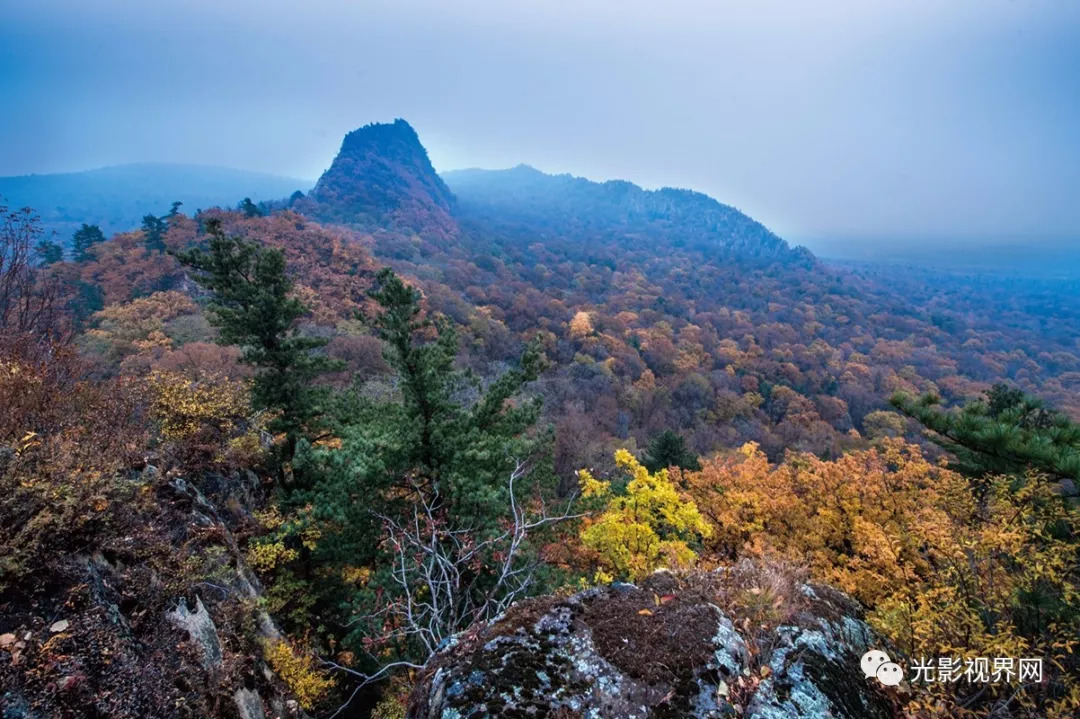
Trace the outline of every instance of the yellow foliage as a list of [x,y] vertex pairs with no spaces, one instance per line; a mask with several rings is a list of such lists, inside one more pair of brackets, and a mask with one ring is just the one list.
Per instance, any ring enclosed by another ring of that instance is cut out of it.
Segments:
[[593,326],[589,314],[584,311],[578,311],[570,322],[570,336],[575,339],[580,339],[589,336],[593,331]]
[[270,641],[265,646],[265,658],[273,670],[282,680],[296,697],[302,708],[306,710],[312,710],[334,685],[333,680],[328,678],[314,666],[314,659],[311,655],[298,653],[285,641]]
[[164,334],[165,323],[183,315],[196,313],[198,308],[189,296],[177,291],[156,292],[157,293],[122,304],[112,304],[93,315],[96,326],[86,331],[86,336],[101,344],[107,353],[118,358],[134,353],[148,352],[156,348],[169,348],[173,341]]
[[342,569],[341,574],[341,578],[344,583],[362,586],[366,585],[370,579],[372,571],[369,567],[359,567],[347,566]]
[[[1080,601],[1075,574],[1078,556],[1077,543],[1053,537],[1047,528],[1069,511],[1052,493],[1050,483],[1031,476],[1020,486],[1004,479],[992,480],[984,496],[977,496],[966,478],[924,458],[919,448],[900,439],[882,438],[877,449],[853,452],[833,461],[795,454],[773,467],[752,442],[729,456],[706,460],[699,472],[680,472],[676,477],[716,529],[706,542],[703,557],[715,562],[730,562],[742,557],[778,556],[807,566],[814,578],[841,588],[869,607],[868,621],[910,657],[1046,657],[1048,665],[1069,666],[1079,643],[1074,623],[1060,626],[1025,607],[1019,597],[1051,594],[1056,601],[1075,608]],[[955,684],[939,683],[919,688],[933,695],[947,717],[955,708]],[[1022,693],[1018,701],[1032,701]]]
[[300,532],[300,538],[303,548],[313,552],[316,548],[318,540],[322,538],[322,533],[320,529],[312,525],[306,525]]
[[195,381],[178,372],[157,371],[152,373],[147,380],[151,393],[151,414],[159,424],[162,436],[171,440],[187,439],[206,426],[221,426],[243,417],[248,411],[248,387],[245,383],[207,374]]
[[234,466],[247,467],[255,466],[260,463],[264,450],[262,443],[257,431],[251,430],[229,440],[220,459]]
[[406,715],[406,705],[402,698],[393,694],[387,694],[378,703],[372,711],[371,716],[372,719],[405,719]]
[[282,541],[254,544],[249,547],[247,553],[247,560],[250,565],[260,572],[268,572],[281,565],[294,560],[299,556],[296,550],[286,547]]
[[275,530],[281,527],[284,523],[285,519],[276,505],[273,505],[266,510],[254,512],[254,516],[257,522],[263,527],[269,530]]
[[712,529],[699,513],[693,501],[679,494],[665,469],[651,474],[625,448],[615,452],[615,463],[631,476],[624,493],[612,494],[610,483],[597,480],[586,470],[580,470],[579,477],[583,493],[587,497],[608,500],[601,514],[586,522],[581,534],[582,544],[595,552],[599,563],[598,578],[619,577],[637,579],[663,566],[682,567],[692,564],[696,557],[688,542],[710,536]]
[[154,323],[171,320],[181,315],[197,312],[198,307],[187,294],[176,291],[155,292],[146,297],[136,299],[124,304],[113,304],[94,314],[93,320],[106,325],[128,327],[140,326],[144,323]]

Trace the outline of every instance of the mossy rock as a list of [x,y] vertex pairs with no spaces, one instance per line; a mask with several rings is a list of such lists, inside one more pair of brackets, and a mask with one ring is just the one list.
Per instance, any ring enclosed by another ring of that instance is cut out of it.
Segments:
[[[888,689],[863,676],[859,660],[865,651],[885,645],[863,621],[861,608],[853,600],[829,588],[794,581],[778,582],[775,572],[746,565],[736,569],[687,574],[657,573],[637,585],[619,584],[587,590],[566,598],[540,598],[518,603],[491,624],[475,626],[454,638],[425,665],[411,697],[407,716],[411,719],[478,719],[482,717],[541,717],[615,719],[695,717],[886,719],[899,716],[900,690]],[[765,594],[769,612],[763,613],[755,600]]]

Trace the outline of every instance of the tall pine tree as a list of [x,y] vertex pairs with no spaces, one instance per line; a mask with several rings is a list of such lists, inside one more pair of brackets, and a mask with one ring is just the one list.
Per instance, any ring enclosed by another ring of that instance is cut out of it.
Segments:
[[[538,376],[544,362],[537,345],[528,346],[518,366],[487,383],[454,366],[459,344],[455,330],[446,318],[424,316],[420,293],[387,269],[379,273],[373,297],[382,308],[374,326],[385,343],[387,360],[395,371],[394,395],[359,389],[340,399],[333,413],[333,433],[341,438],[341,448],[302,449],[296,460],[306,474],[320,477],[311,491],[298,493],[290,503],[294,508],[311,507],[321,538],[312,561],[335,570],[318,573],[330,577],[361,568],[371,576],[363,585],[336,596],[331,586],[319,590],[327,607],[345,601],[356,620],[346,643],[357,648],[386,631],[379,610],[402,599],[400,567],[386,536],[388,522],[412,528],[417,511],[433,524],[417,529],[431,540],[431,552],[449,563],[464,562],[467,552],[475,551],[454,601],[470,607],[487,606],[488,592],[497,593],[499,561],[482,544],[503,531],[512,517],[509,476],[519,474],[513,492],[517,503],[542,486],[551,490],[556,482],[549,463],[550,432],[534,430],[540,408],[539,398],[522,398],[523,387]],[[420,660],[427,655],[407,638],[393,648],[401,656]],[[465,628],[442,616],[440,629],[456,631]],[[409,589],[413,592],[431,591],[421,583]],[[515,551],[523,554],[533,550],[520,545]],[[463,618],[463,625],[477,618]]]
[[256,242],[226,235],[219,219],[212,219],[205,224],[209,238],[206,247],[175,253],[180,262],[196,271],[196,281],[211,292],[210,319],[219,330],[219,342],[240,346],[242,361],[257,368],[251,398],[256,409],[276,410],[281,414],[272,422],[272,429],[287,434],[282,459],[291,462],[298,440],[316,424],[322,412],[325,391],[312,385],[318,376],[333,367],[333,362],[313,351],[327,344],[326,340],[303,336],[296,328],[297,322],[309,309],[290,293],[294,285],[287,275],[283,253]]

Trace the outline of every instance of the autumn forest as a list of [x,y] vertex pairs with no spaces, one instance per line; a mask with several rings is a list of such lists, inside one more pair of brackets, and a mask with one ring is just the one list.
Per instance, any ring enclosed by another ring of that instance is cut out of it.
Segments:
[[[414,129],[399,120],[354,130],[314,189],[259,202],[241,196],[229,207],[167,206],[111,237],[90,221],[63,235],[46,232],[35,208],[0,208],[0,687],[14,717],[235,717],[252,701],[284,715],[403,717],[426,660],[461,633],[500,616],[521,599],[644,579],[658,570],[717,570],[755,564],[779,579],[751,587],[735,599],[756,627],[784,623],[784,576],[835,587],[860,603],[869,625],[901,656],[1043,656],[1043,680],[1026,684],[937,683],[888,693],[895,717],[1075,717],[1080,708],[1080,289],[1075,282],[1010,278],[882,264],[828,262],[788,243],[745,214],[700,193],[544,174],[530,167],[436,173]],[[217,638],[203,645],[181,632],[209,616]]]

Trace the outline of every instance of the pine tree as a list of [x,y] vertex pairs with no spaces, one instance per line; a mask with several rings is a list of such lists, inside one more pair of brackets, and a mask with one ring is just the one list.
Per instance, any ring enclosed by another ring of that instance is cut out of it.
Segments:
[[647,470],[653,473],[669,467],[677,467],[683,469],[696,470],[700,469],[697,457],[686,448],[685,441],[682,436],[669,429],[654,437],[647,449],[643,462]]
[[[526,383],[536,379],[544,364],[537,345],[530,345],[522,356],[520,368],[506,372],[482,391],[476,377],[453,367],[458,349],[457,334],[447,317],[423,318],[419,291],[405,283],[388,268],[378,274],[376,290],[371,294],[383,310],[375,322],[380,336],[388,345],[387,360],[399,376],[401,395],[400,410],[409,436],[404,437],[406,453],[400,457],[403,472],[422,480],[422,489],[433,494],[461,519],[489,519],[487,508],[503,505],[502,482],[512,465],[512,454],[523,458],[533,453],[534,445],[523,438],[523,433],[537,421],[540,405],[538,397],[513,406],[510,401]],[[417,342],[419,334],[435,332],[435,341]],[[478,398],[467,404],[461,398],[471,393]]]
[[166,248],[164,241],[164,235],[168,228],[166,223],[162,219],[150,214],[146,214],[142,221],[142,230],[144,234],[145,247],[152,252],[164,252]]
[[[383,310],[373,324],[386,345],[386,356],[396,375],[396,396],[375,400],[359,390],[341,398],[335,407],[333,433],[341,438],[341,449],[302,450],[297,460],[306,474],[320,475],[312,491],[295,495],[291,505],[313,507],[322,534],[315,561],[338,568],[329,575],[337,575],[346,567],[365,567],[372,578],[365,585],[340,598],[351,605],[355,616],[377,616],[377,607],[398,601],[402,587],[392,574],[397,562],[384,533],[391,522],[411,529],[417,510],[430,524],[422,522],[416,531],[430,534],[431,551],[451,563],[462,561],[469,548],[476,548],[459,600],[471,606],[486,606],[486,592],[494,590],[500,563],[488,550],[480,551],[483,542],[503,532],[511,512],[509,476],[519,475],[512,494],[519,503],[543,486],[552,489],[556,482],[549,462],[550,432],[531,432],[539,416],[540,400],[519,398],[525,385],[537,377],[544,363],[537,345],[527,347],[518,368],[507,371],[484,387],[477,377],[454,366],[459,344],[455,330],[446,318],[424,316],[420,293],[389,270],[381,271],[372,295]],[[356,623],[349,643],[356,647],[386,630],[375,620]],[[395,650],[414,659],[427,656],[407,641]],[[324,601],[333,606],[333,590],[324,588]],[[519,545],[517,553],[531,551]]]
[[206,248],[175,253],[180,262],[196,270],[196,280],[213,294],[209,308],[212,323],[219,329],[221,343],[238,345],[242,350],[242,361],[257,368],[252,393],[253,404],[258,409],[280,410],[280,416],[273,422],[273,428],[286,434],[284,461],[292,460],[298,439],[309,429],[321,414],[325,391],[311,385],[319,375],[332,368],[332,362],[312,351],[325,345],[327,340],[302,336],[295,327],[297,322],[309,309],[291,294],[293,284],[287,276],[283,252],[243,238],[226,236],[219,219],[207,221],[209,240]]
[[250,218],[262,216],[263,214],[262,210],[249,198],[245,197],[238,205],[238,210],[242,212],[246,217]]
[[95,245],[104,242],[106,238],[99,226],[84,223],[79,230],[74,233],[72,240],[72,255],[75,262],[85,262],[93,259],[90,249]]
[[929,393],[917,399],[899,392],[889,400],[898,410],[918,421],[931,431],[930,439],[954,455],[953,468],[973,477],[982,477],[988,474],[1022,475],[1028,467],[1054,478],[1080,480],[1080,426],[1062,413],[1045,407],[1041,400],[1003,384],[995,384],[983,400],[971,402],[960,408],[949,411],[940,408],[940,397]]
[[57,263],[63,260],[64,251],[62,246],[58,243],[47,239],[43,239],[36,245],[35,250],[39,263],[42,267]]

